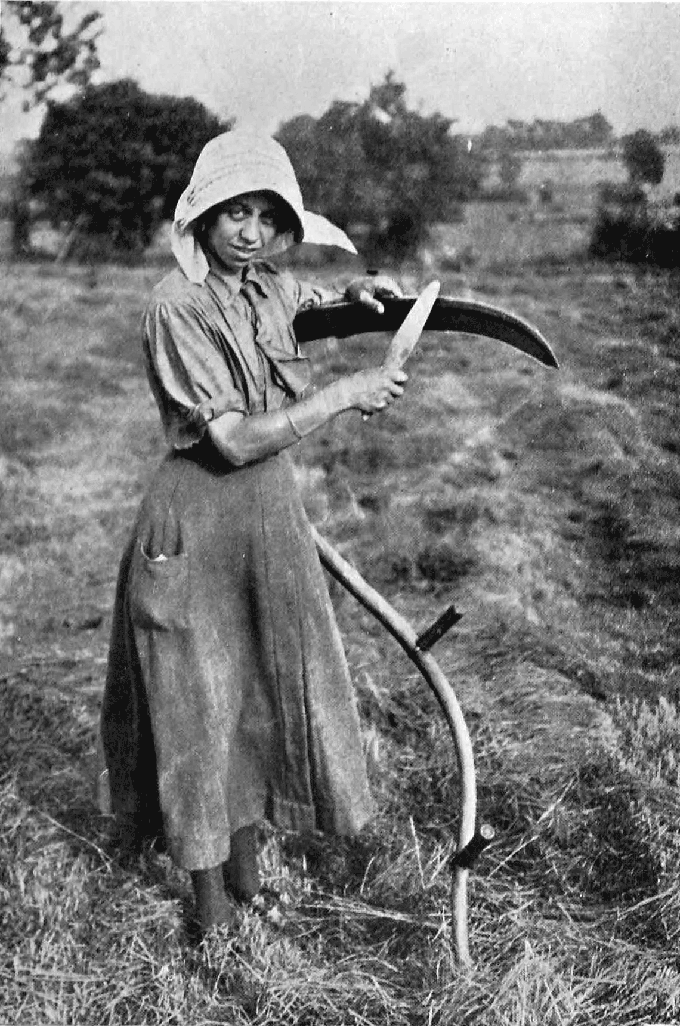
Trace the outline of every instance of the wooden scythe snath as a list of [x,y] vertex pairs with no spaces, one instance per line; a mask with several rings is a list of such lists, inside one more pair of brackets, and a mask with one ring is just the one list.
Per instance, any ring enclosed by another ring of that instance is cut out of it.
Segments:
[[[462,965],[470,964],[467,919],[467,884],[469,872],[478,856],[494,836],[493,829],[484,823],[477,829],[477,800],[473,750],[465,720],[453,688],[429,650],[462,616],[451,605],[428,630],[418,635],[413,628],[316,530],[311,528],[321,563],[393,636],[416,666],[437,698],[452,734],[459,778],[457,848],[451,861],[452,875],[451,911],[454,953]],[[443,298],[437,300],[425,325],[425,330],[460,332],[502,341],[549,367],[557,367],[558,363],[548,343],[538,331],[520,318],[494,307],[472,301]],[[327,337],[346,337],[357,334],[397,330],[415,302],[415,298],[384,299],[385,314],[375,313],[361,304],[339,303],[303,311],[295,318],[294,325],[298,341],[304,342]]]
[[[475,834],[476,810],[476,788],[473,753],[470,738],[461,709],[453,689],[433,657],[422,647],[423,643],[409,623],[313,528],[314,537],[322,564],[366,609],[370,611],[398,642],[417,667],[438,699],[452,733],[456,754],[460,783],[457,851],[454,860],[452,894],[452,923],[454,947],[458,960],[462,963],[470,962],[467,928],[467,879],[469,867],[458,862],[459,855],[468,850]],[[451,626],[459,616],[452,609],[448,612]]]

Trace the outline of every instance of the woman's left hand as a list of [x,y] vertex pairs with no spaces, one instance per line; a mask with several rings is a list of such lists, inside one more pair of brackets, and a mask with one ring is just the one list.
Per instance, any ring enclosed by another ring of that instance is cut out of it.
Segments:
[[361,303],[378,313],[384,313],[384,307],[377,296],[396,298],[402,296],[402,291],[397,283],[386,275],[377,275],[354,279],[346,288],[345,295],[348,300]]

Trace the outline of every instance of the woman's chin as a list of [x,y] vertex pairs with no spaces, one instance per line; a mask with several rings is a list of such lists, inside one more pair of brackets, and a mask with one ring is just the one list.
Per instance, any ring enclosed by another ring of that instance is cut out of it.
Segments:
[[256,257],[255,255],[247,257],[221,256],[219,257],[215,254],[211,254],[209,262],[212,269],[224,275],[240,275]]

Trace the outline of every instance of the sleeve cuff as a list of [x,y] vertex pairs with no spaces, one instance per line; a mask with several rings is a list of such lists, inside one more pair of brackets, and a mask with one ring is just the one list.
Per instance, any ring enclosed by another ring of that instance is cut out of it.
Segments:
[[190,409],[177,410],[168,420],[166,427],[166,435],[168,441],[174,449],[187,449],[200,441],[203,437],[210,422],[228,412],[247,413],[246,405],[244,400],[238,401],[232,395],[221,399],[212,399],[206,400]]

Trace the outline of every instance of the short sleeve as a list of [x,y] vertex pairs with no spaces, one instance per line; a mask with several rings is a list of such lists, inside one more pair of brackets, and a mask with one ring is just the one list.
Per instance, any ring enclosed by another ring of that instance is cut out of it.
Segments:
[[202,438],[209,422],[229,411],[246,412],[246,402],[224,353],[216,342],[208,322],[191,303],[161,302],[150,304],[144,316],[144,347],[147,370],[152,391],[159,407],[167,439],[174,448],[188,448]]

